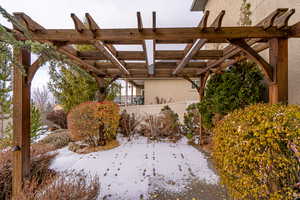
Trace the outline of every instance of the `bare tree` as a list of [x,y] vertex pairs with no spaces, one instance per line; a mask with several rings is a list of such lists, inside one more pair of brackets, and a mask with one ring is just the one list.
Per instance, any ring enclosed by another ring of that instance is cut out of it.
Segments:
[[33,103],[37,106],[42,113],[49,112],[50,110],[48,109],[52,107],[51,105],[53,104],[51,95],[49,91],[46,86],[41,87],[43,88],[35,88],[32,93],[32,99]]

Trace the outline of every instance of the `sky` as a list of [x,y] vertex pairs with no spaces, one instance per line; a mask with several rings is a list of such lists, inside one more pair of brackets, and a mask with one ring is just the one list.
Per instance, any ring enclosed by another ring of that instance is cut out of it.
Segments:
[[[136,28],[137,26],[136,12],[140,10],[142,17],[144,27],[152,27],[152,11],[156,11],[157,27],[192,27],[198,24],[202,16],[202,12],[191,12],[190,9],[193,0],[84,0],[1,0],[0,5],[10,13],[17,12],[23,12],[30,16],[34,20],[46,28],[67,29],[74,29],[74,24],[69,14],[74,13],[79,17],[82,18],[86,12],[90,13],[97,23],[102,28]],[[47,66],[43,66],[39,70],[34,78],[32,85],[33,88],[40,87],[47,84],[49,78]],[[184,45],[158,45],[157,50],[168,50],[183,49]],[[142,50],[142,48],[134,45],[124,45],[120,46],[116,46],[117,50]],[[8,27],[12,26],[0,15],[0,23]],[[32,63],[36,59],[36,55],[32,57]]]

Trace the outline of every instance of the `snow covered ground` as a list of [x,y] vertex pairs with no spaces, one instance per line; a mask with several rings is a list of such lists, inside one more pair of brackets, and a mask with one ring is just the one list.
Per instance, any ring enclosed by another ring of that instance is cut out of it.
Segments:
[[207,158],[200,152],[186,143],[186,138],[176,143],[160,142],[149,141],[143,137],[137,137],[128,143],[126,138],[118,138],[121,144],[119,147],[111,150],[98,152],[82,155],[74,153],[65,148],[58,150],[59,154],[50,167],[58,171],[73,170],[83,170],[92,174],[97,174],[100,178],[101,186],[101,190],[99,199],[128,199],[132,200],[147,199],[151,193],[158,191],[172,192],[179,193],[188,190],[188,185],[194,180],[200,181],[206,184],[210,184],[215,185],[219,183],[219,178],[208,166]]

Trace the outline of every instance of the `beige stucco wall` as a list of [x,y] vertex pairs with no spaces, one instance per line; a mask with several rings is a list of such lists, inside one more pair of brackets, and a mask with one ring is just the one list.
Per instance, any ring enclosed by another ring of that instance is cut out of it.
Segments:
[[[290,25],[300,21],[300,0],[247,0],[251,4],[252,10],[252,17],[253,25],[257,24],[261,20],[269,14],[278,8],[296,8],[296,14],[292,17],[290,21]],[[300,104],[300,39],[290,39],[289,42],[289,103],[294,104]],[[225,26],[236,26],[239,19],[240,9],[242,0],[209,0],[206,6],[206,10],[210,10],[210,21],[214,19],[222,9],[226,11],[223,24]],[[267,53],[263,53],[264,57],[268,58]]]
[[138,105],[134,106],[130,105],[131,106],[125,106],[121,107],[121,113],[124,109],[125,110],[129,113],[133,113],[137,116],[145,117],[147,115],[158,115],[161,111],[162,108],[167,105],[176,113],[178,114],[179,118],[179,119],[182,123],[184,118],[184,113],[186,112],[186,108],[191,104],[197,102],[195,101],[192,101],[188,102],[180,102],[164,104],[143,105]]
[[199,96],[196,90],[197,89],[192,89],[192,87],[191,83],[185,80],[177,79],[175,80],[145,80],[144,85],[145,97],[144,95],[145,100],[145,104],[156,104],[155,97],[163,98],[168,102],[178,102],[191,101],[195,101],[199,100]]

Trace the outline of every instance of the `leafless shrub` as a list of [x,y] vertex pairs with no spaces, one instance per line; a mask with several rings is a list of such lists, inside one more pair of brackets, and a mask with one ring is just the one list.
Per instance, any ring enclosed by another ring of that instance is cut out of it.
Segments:
[[144,122],[141,125],[141,134],[152,139],[162,139],[166,138],[172,140],[172,141],[176,141],[181,138],[180,124],[179,122],[178,115],[171,110],[168,106],[165,106],[162,110],[160,114],[161,115],[156,116],[152,115],[148,115],[144,118]]
[[[42,185],[44,184],[44,180],[49,179],[54,177],[56,173],[48,168],[52,160],[56,155],[55,153],[50,154],[46,152],[48,152],[53,150],[50,146],[44,145],[43,148],[40,146],[33,146],[32,150],[31,151],[31,157],[32,157],[31,161],[30,174],[31,176],[29,180],[35,179],[38,186]],[[0,152],[0,199],[11,199],[12,183],[12,153],[10,152]]]
[[138,116],[137,117],[134,113],[130,114],[127,113],[126,110],[124,110],[121,115],[119,126],[120,128],[120,132],[124,137],[128,137],[128,140],[130,140],[133,135],[137,132],[137,128],[138,128],[142,120],[142,118]]
[[173,101],[173,99],[171,98],[168,100],[167,100],[164,98],[160,98],[156,96],[155,99],[155,104],[163,104],[172,103]]
[[41,200],[39,199],[48,200],[91,200],[96,200],[99,194],[100,184],[98,176],[93,176],[85,174],[82,172],[78,172],[72,171],[74,172],[66,172],[59,174],[56,180],[47,179],[45,183],[44,187],[36,187],[39,185],[38,180],[34,179],[27,183],[24,189],[23,196],[22,194],[24,200]]
[[67,125],[67,114],[62,110],[54,110],[56,111],[49,112],[46,117],[46,119],[58,126],[60,126],[58,127],[62,129],[66,129],[68,128]]
[[161,130],[162,126],[162,123],[159,116],[151,115],[146,115],[146,117],[144,119],[144,123],[141,124],[141,134],[151,139],[158,139],[162,134]]
[[42,144],[48,144],[53,146],[55,150],[56,149],[57,149],[67,146],[71,140],[68,133],[68,130],[57,130],[57,131],[53,133],[48,135],[37,143]]

